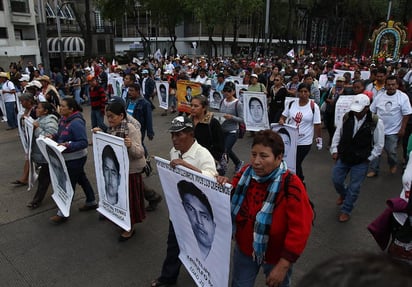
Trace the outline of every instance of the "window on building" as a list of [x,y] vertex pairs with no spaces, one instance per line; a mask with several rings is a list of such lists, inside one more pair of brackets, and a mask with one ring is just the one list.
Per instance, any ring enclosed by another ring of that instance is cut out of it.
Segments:
[[0,11],[4,11],[3,0],[0,0]]
[[107,53],[106,48],[106,43],[104,39],[99,39],[97,42],[97,49],[98,54],[103,54]]
[[6,27],[0,27],[0,39],[8,39],[7,27],[6,29]]
[[18,40],[35,40],[35,27],[33,26],[28,26],[24,25],[24,26],[19,25],[15,25],[14,27],[15,35],[15,39]]
[[11,0],[10,3],[11,7],[11,11],[13,12],[22,13],[29,13],[29,5],[28,0]]
[[104,32],[104,22],[101,16],[101,12],[97,10],[96,10],[94,14],[95,14],[95,21],[96,31],[97,33],[102,32]]
[[46,16],[50,18],[54,18],[55,16],[55,14],[52,8],[48,2],[47,2],[45,6],[46,14]]

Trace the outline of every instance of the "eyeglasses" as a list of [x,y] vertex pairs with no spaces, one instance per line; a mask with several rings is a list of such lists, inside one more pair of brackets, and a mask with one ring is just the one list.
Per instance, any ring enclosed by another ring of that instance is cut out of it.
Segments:
[[229,89],[225,88],[221,91],[226,92],[231,92],[232,90],[233,89]]
[[280,81],[280,79],[274,79],[274,81]]

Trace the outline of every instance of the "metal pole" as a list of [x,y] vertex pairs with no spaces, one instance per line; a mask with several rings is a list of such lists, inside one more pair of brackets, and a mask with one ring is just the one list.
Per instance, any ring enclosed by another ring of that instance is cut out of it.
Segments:
[[388,9],[386,21],[389,21],[390,20],[391,8],[392,4],[392,0],[389,0],[388,7]]
[[46,75],[50,75],[50,62],[48,52],[46,26],[45,7],[44,0],[39,0],[38,3],[39,21],[38,26],[38,30],[40,41],[40,50],[43,64],[45,69],[45,73]]
[[58,36],[59,49],[61,68],[61,70],[63,70],[65,65],[64,64],[63,49],[61,33],[60,17],[59,15],[61,8],[57,9],[58,5],[57,0],[54,0],[55,9],[56,13],[56,20]]
[[268,55],[268,46],[269,22],[270,4],[270,0],[266,0],[266,9],[265,26],[265,54]]

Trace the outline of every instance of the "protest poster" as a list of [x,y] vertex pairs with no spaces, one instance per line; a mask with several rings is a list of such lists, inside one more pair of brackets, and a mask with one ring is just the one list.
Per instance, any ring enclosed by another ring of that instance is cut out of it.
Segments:
[[156,81],[156,87],[159,103],[159,107],[167,110],[169,107],[169,83],[166,81]]
[[203,94],[202,93],[202,88],[200,83],[193,82],[185,80],[178,80],[177,83],[177,89],[176,93],[177,99],[177,108],[179,112],[181,112],[190,113],[191,109],[190,104],[192,97]]
[[41,136],[36,141],[39,148],[48,163],[50,175],[53,191],[52,197],[58,207],[65,217],[68,217],[70,214],[70,208],[72,200],[74,194],[65,162],[62,152],[66,149],[64,146],[58,144],[54,141],[49,138]]
[[230,76],[229,79],[231,81],[234,83],[236,84],[234,85],[242,84],[243,82],[243,78],[239,76]]
[[269,128],[269,123],[267,107],[267,98],[265,94],[260,92],[250,92],[248,91],[243,93],[243,98],[244,102],[243,105],[244,121],[246,126],[246,130],[251,131],[257,131],[267,129]]
[[170,217],[174,227],[180,251],[179,258],[198,286],[206,287],[219,286],[228,286],[232,228],[230,210],[230,197],[231,185],[219,185],[214,178],[207,177],[194,171],[181,166],[174,168],[170,167],[170,162],[159,157],[155,157],[157,168],[169,211]]
[[236,96],[241,103],[243,104],[243,93],[248,90],[248,85],[240,84],[236,84],[235,86],[236,92]]
[[123,138],[118,137],[102,132],[93,133],[93,148],[96,177],[99,199],[99,206],[97,210],[99,212],[114,223],[123,229],[129,231],[131,230],[131,226],[129,204],[129,160],[127,150]]
[[335,126],[337,127],[341,127],[344,114],[350,110],[350,106],[353,100],[354,96],[355,95],[340,95],[335,105]]
[[25,120],[24,111],[22,111],[17,114],[18,131],[20,140],[22,144],[23,149],[26,155],[28,153],[28,149],[29,141],[27,133],[26,135],[25,124]]
[[281,136],[284,143],[284,153],[283,160],[286,162],[288,169],[296,173],[296,158],[297,148],[298,134],[298,130],[296,126],[288,125],[286,124],[282,125],[275,123],[271,125],[271,129],[276,132]]
[[214,89],[210,89],[209,94],[209,104],[210,108],[216,109],[218,110],[220,109],[220,105],[223,99],[223,95],[221,93]]
[[25,135],[26,134],[28,140],[27,153],[29,165],[29,171],[28,186],[28,190],[30,190],[33,186],[38,176],[37,171],[36,173],[35,163],[31,161],[31,156],[32,146],[34,134],[33,120],[31,117],[26,117],[24,120]]
[[123,79],[122,77],[115,73],[110,73],[108,76],[108,84],[111,88],[112,89],[111,93],[111,97],[115,96],[122,97]]

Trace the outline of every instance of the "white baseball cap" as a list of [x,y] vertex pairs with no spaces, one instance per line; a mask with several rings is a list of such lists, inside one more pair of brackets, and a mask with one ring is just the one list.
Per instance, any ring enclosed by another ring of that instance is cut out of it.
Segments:
[[359,94],[354,97],[350,106],[350,110],[356,112],[361,112],[365,107],[370,105],[370,102],[369,97],[363,94]]

